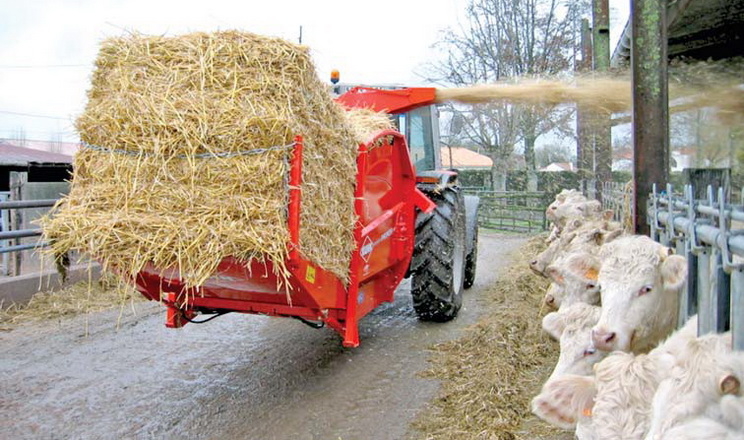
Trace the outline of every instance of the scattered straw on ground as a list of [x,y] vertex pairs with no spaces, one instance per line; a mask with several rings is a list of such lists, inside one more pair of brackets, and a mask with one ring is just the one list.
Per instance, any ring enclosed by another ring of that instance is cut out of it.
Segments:
[[58,291],[51,292],[40,292],[33,296],[29,303],[22,305],[13,305],[6,309],[0,309],[0,330],[10,330],[23,323],[33,321],[51,320],[96,312],[123,306],[132,303],[146,300],[143,296],[130,287],[122,285],[113,275],[105,275],[96,281],[82,281]]
[[106,40],[100,49],[86,108],[75,124],[87,146],[76,155],[71,193],[60,203],[55,216],[41,223],[46,237],[53,245],[52,252],[80,251],[125,274],[136,275],[148,262],[161,269],[176,268],[189,286],[202,285],[224,257],[233,256],[244,261],[268,259],[278,264],[279,275],[287,274],[282,265],[288,253],[287,202],[287,162],[293,151],[286,148],[260,152],[266,148],[291,145],[295,135],[304,135],[304,152],[300,243],[303,256],[346,281],[353,242],[353,195],[358,143],[341,107],[332,100],[327,88],[317,76],[307,48],[283,40],[234,31],[211,33],[196,33],[175,37],[131,35]]
[[462,339],[438,345],[431,358],[432,367],[425,375],[442,381],[442,390],[429,409],[415,422],[414,427],[422,433],[421,439],[549,439],[566,438],[565,433],[539,421],[530,413],[529,404],[549,375],[558,356],[558,344],[550,339],[541,329],[541,319],[545,312],[541,307],[547,280],[529,271],[527,262],[544,248],[544,235],[534,238],[520,250],[512,266],[488,294],[492,302],[484,312],[485,317],[466,331]]

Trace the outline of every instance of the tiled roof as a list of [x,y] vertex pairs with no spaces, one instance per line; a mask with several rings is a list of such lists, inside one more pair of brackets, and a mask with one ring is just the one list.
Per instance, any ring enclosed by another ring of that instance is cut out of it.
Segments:
[[442,147],[441,150],[442,163],[444,167],[455,168],[491,168],[493,165],[493,161],[488,157],[463,147]]

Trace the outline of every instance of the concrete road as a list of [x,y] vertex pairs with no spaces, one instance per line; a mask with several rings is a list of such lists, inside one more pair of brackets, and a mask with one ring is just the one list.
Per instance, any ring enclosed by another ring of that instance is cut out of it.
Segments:
[[151,438],[228,439],[402,439],[412,435],[408,425],[437,392],[438,382],[417,377],[427,366],[428,346],[457,337],[461,329],[477,320],[484,290],[496,280],[500,271],[509,265],[508,255],[525,242],[524,238],[481,234],[476,285],[466,292],[464,305],[457,319],[447,324],[421,323],[414,314],[406,282],[401,285],[392,304],[383,305],[361,321],[361,345],[358,349],[344,349],[337,334],[329,329],[315,330],[291,319],[231,314],[202,325],[189,325],[177,331],[163,327],[164,311],[159,304],[150,303],[53,322],[29,323],[0,335],[0,438],[77,439]]

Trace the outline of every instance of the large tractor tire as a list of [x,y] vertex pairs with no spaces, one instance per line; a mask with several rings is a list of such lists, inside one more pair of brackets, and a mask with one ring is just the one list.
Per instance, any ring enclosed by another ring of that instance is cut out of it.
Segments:
[[462,304],[465,258],[465,221],[463,197],[459,191],[451,188],[445,188],[438,192],[429,194],[437,206],[431,214],[419,213],[416,220],[415,243],[411,265],[413,306],[421,321],[445,322],[455,318]]
[[468,289],[474,285],[476,274],[476,269],[478,246],[478,226],[476,222],[473,238],[472,237],[471,251],[466,255],[464,271],[464,277],[463,288]]
[[466,219],[466,257],[464,271],[464,289],[470,289],[474,284],[476,276],[476,272],[478,248],[478,214],[480,199],[476,196],[469,196],[464,196]]

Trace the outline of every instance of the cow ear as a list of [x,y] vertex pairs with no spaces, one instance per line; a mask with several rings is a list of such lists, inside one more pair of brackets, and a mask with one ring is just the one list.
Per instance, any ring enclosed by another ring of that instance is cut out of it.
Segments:
[[545,270],[545,274],[555,283],[563,287],[565,281],[564,277],[561,271],[558,267],[554,265],[549,265]]
[[734,374],[729,374],[722,378],[719,382],[719,390],[722,395],[738,395],[740,390],[741,385],[739,380]]
[[687,261],[685,257],[678,255],[670,255],[661,263],[661,275],[664,287],[667,290],[678,290],[684,285],[687,279],[687,273],[688,269],[687,265]]
[[610,242],[616,239],[621,236],[624,232],[622,228],[618,228],[610,231],[604,231],[604,235],[602,244],[605,244]]
[[612,210],[606,210],[602,212],[602,217],[605,221],[609,221],[613,219],[614,213],[614,211]]
[[542,320],[542,326],[543,330],[551,336],[554,340],[559,340],[567,323],[566,320],[566,315],[558,312],[551,312],[544,316]]
[[586,253],[578,253],[580,254],[575,254],[568,258],[566,262],[567,269],[573,274],[580,276],[581,278],[596,281],[598,278],[598,274],[600,267],[600,261],[590,254]]
[[580,416],[590,416],[593,408],[596,389],[593,377],[567,374],[545,384],[540,394],[533,399],[531,406],[533,414],[553,425],[566,429],[574,429]]

